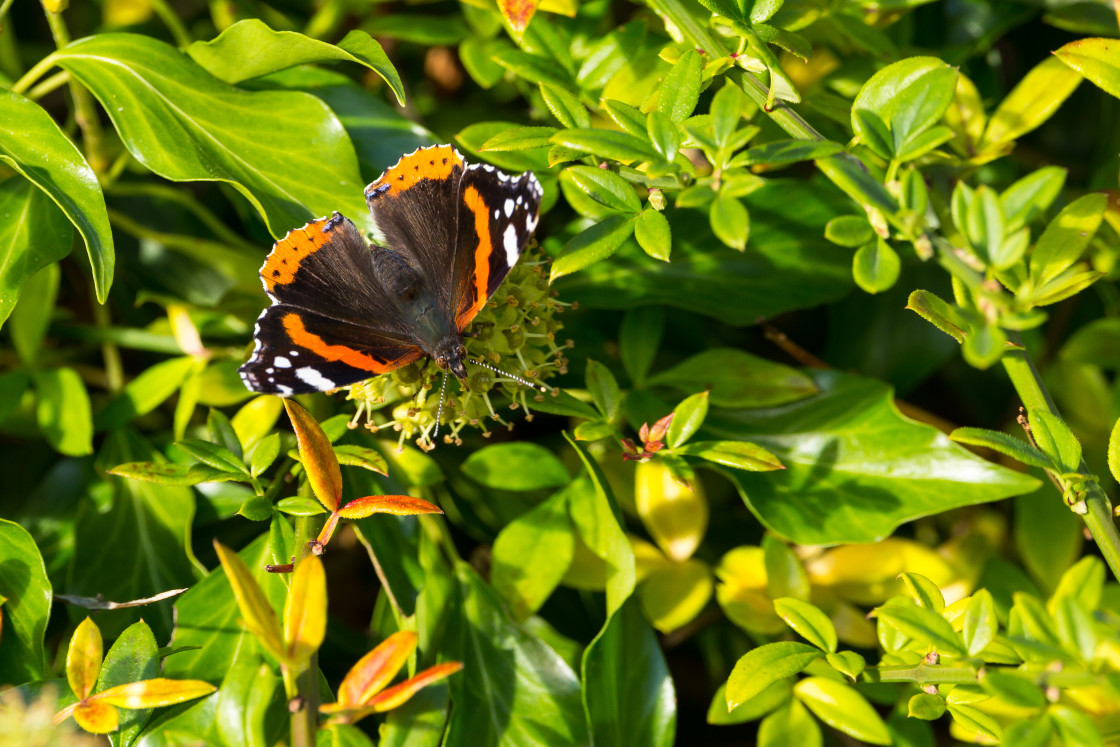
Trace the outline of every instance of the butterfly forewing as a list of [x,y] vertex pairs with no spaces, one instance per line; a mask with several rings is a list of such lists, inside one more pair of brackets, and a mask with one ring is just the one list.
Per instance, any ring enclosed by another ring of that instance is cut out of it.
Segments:
[[457,329],[462,331],[479,312],[517,262],[537,224],[542,193],[541,185],[530,171],[513,178],[484,163],[468,166],[461,181],[460,191],[457,246],[452,282],[454,289],[452,306]]

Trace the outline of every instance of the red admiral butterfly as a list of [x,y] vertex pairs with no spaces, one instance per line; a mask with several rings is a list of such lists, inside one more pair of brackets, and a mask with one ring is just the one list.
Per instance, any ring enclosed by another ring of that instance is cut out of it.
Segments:
[[462,334],[517,262],[537,224],[542,188],[531,171],[513,178],[485,164],[467,165],[454,147],[443,145],[419,149],[405,156],[365,189],[365,200],[387,246],[369,245],[352,222],[337,212],[293,230],[272,249],[259,273],[271,303],[256,321],[254,354],[238,371],[249,390],[285,396],[334,389],[394,370],[427,356],[462,381],[466,379],[465,361],[491,367],[466,358]]

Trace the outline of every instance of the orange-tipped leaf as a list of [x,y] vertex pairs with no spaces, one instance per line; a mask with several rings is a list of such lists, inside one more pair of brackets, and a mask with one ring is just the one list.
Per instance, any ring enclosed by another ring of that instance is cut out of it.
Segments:
[[284,612],[284,636],[287,647],[288,661],[294,665],[301,665],[307,662],[322,643],[325,635],[327,615],[327,597],[325,573],[320,558],[312,553],[298,564],[292,577]]
[[87,732],[99,734],[106,734],[117,730],[119,726],[119,713],[114,706],[104,703],[89,702],[76,704],[73,715],[79,726]]
[[284,398],[284,404],[297,437],[300,457],[310,485],[318,500],[331,512],[337,511],[343,487],[339,463],[332,446],[319,424],[307,410],[289,398]]
[[157,678],[124,684],[108,689],[89,698],[89,704],[102,703],[128,709],[144,709],[172,705],[208,695],[217,689],[213,684],[199,680],[181,680]]
[[442,663],[432,667],[397,685],[383,691],[372,698],[369,702],[369,706],[377,712],[381,712],[397,708],[406,702],[421,689],[450,675],[461,670],[464,665],[460,662],[455,661]]
[[221,563],[229,580],[239,607],[245,627],[268,651],[278,658],[283,658],[283,645],[280,624],[276,614],[260,587],[243,561],[232,551],[215,540],[214,544]]
[[102,663],[103,649],[102,637],[99,628],[88,616],[77,627],[71,639],[67,653],[66,666],[67,679],[75,695],[80,701],[89,696],[95,686]]
[[406,495],[372,495],[353,500],[338,511],[339,515],[348,519],[358,519],[367,517],[376,513],[384,513],[400,516],[424,514],[443,514],[442,510],[437,506],[422,499]]
[[409,631],[400,631],[390,636],[356,663],[347,674],[340,686],[338,694],[339,706],[352,708],[364,705],[393,679],[415,649],[418,641],[417,633]]
[[540,0],[498,0],[498,5],[503,15],[514,30],[519,34],[524,32],[536,11]]

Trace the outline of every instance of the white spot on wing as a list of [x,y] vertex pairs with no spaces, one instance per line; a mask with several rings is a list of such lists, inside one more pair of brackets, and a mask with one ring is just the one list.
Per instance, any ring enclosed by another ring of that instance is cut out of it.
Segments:
[[280,368],[291,368],[291,363],[286,357],[280,356],[276,356],[273,360],[275,367]]
[[292,394],[293,390],[292,388],[285,385],[279,385],[279,384],[275,386],[277,391],[281,396],[286,396]]
[[511,267],[515,265],[519,257],[518,244],[518,238],[516,229],[511,223],[506,229],[503,235],[503,246],[505,250],[507,264]]
[[511,217],[513,213],[514,209],[514,200],[507,198],[504,204],[504,209],[507,217]]
[[313,387],[319,390],[326,390],[335,388],[335,384],[332,380],[328,379],[315,369],[311,367],[302,367],[295,370],[296,377]]

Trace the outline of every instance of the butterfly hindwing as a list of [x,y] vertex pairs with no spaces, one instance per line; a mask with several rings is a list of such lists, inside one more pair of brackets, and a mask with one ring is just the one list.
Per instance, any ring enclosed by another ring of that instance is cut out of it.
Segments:
[[286,304],[276,304],[265,309],[258,319],[255,332],[256,347],[250,360],[238,370],[247,387],[254,391],[284,395],[323,391],[355,383],[399,368],[420,358],[424,352],[411,341],[387,335],[368,326],[338,319]]
[[513,178],[487,164],[474,164],[466,169],[460,184],[458,231],[452,281],[452,307],[457,330],[462,331],[479,312],[517,262],[537,224],[542,193],[540,183],[530,171]]
[[450,269],[453,261],[458,213],[458,186],[465,167],[462,156],[450,145],[442,145],[419,149],[403,157],[365,189],[367,204],[387,247],[401,257],[423,277],[426,286],[435,294],[440,308],[449,309],[451,301]]

